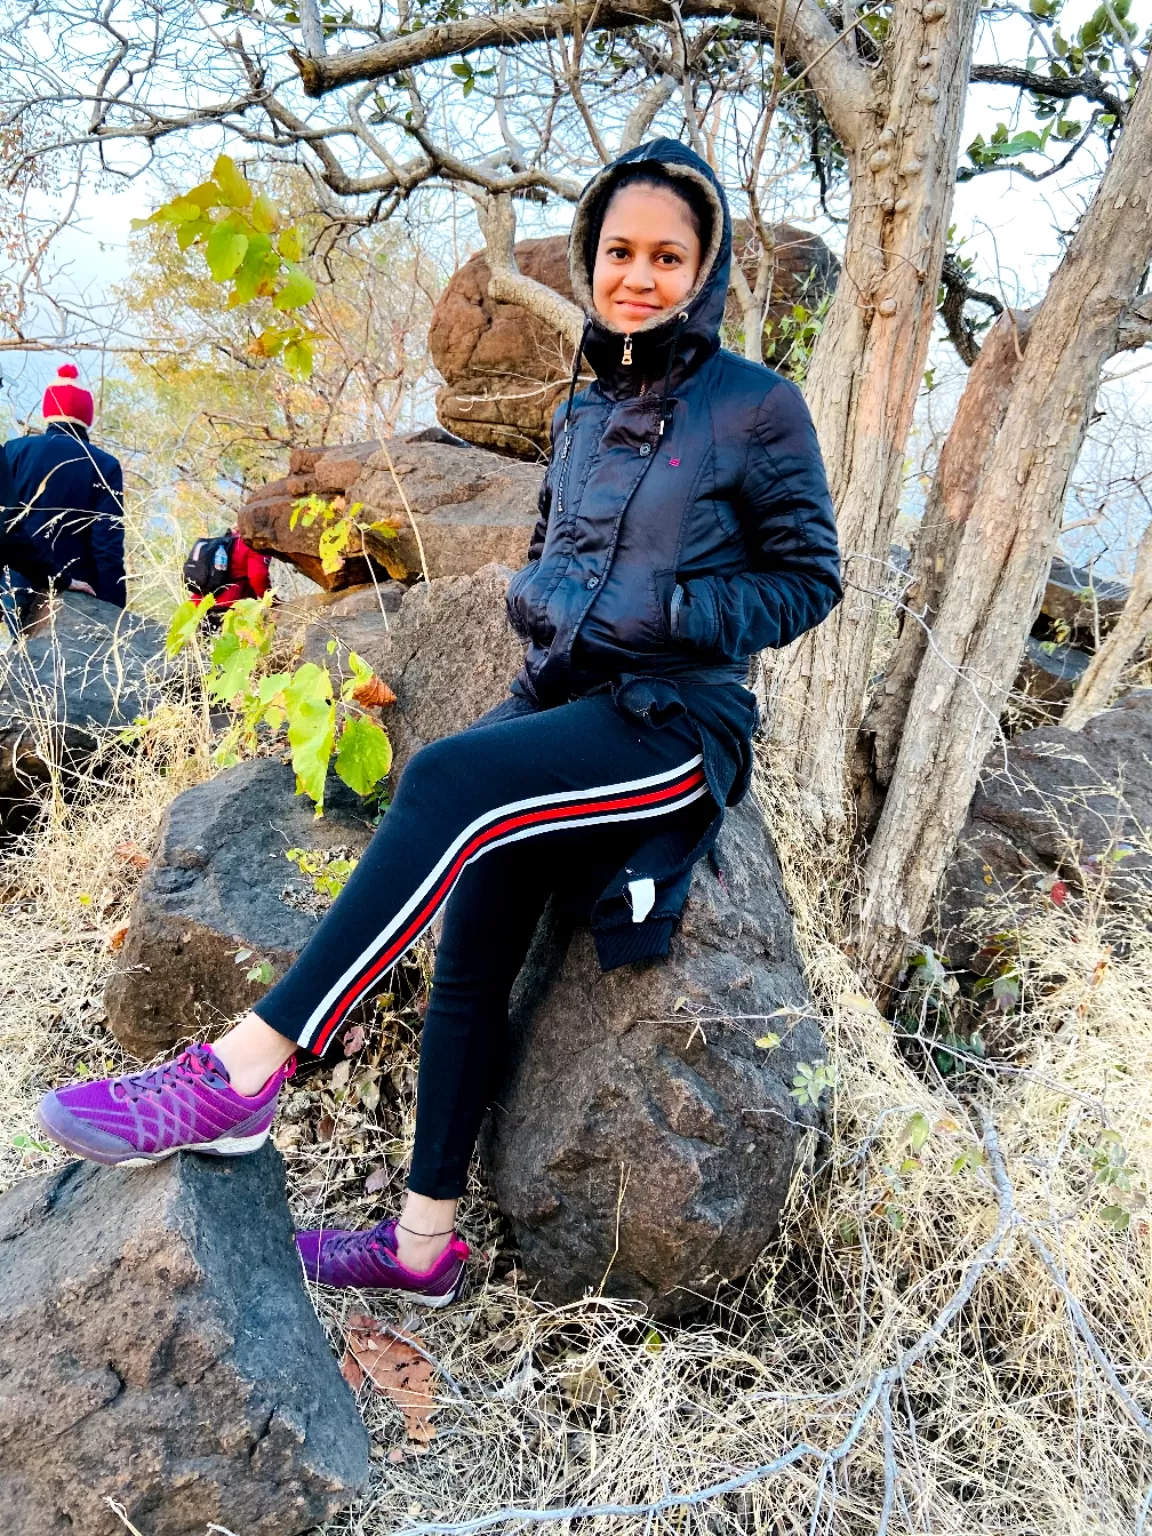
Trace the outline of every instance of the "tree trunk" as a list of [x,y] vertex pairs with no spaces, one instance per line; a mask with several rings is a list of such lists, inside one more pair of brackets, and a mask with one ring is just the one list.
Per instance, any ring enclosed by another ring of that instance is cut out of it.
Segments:
[[887,91],[882,90],[850,153],[852,192],[843,271],[804,387],[826,460],[837,515],[846,576],[846,599],[826,622],[778,659],[774,672],[773,734],[813,824],[831,834],[844,824],[847,759],[861,721],[878,614],[877,573],[887,561],[902,481],[904,454],[933,325],[936,295],[950,214],[977,6],[976,0],[931,0],[922,7],[896,0],[886,46]]
[[1041,598],[1062,515],[1067,483],[1081,448],[1104,363],[1116,350],[1127,306],[1139,290],[1152,255],[1152,224],[1148,172],[1152,156],[1152,83],[1145,76],[1096,195],[1054,277],[1038,315],[982,485],[964,529],[954,571],[918,675],[891,785],[866,864],[860,951],[864,963],[882,983],[892,979],[907,943],[922,931],[936,886],[949,859]]
[[1078,683],[1073,696],[1060,723],[1069,730],[1080,730],[1092,716],[1107,708],[1122,673],[1152,629],[1152,523],[1149,523],[1139,543],[1131,589],[1123,610],[1112,632],[1096,653]]
[[881,796],[890,783],[916,680],[941,603],[953,571],[963,532],[999,432],[1035,317],[1032,311],[1005,311],[988,334],[970,372],[940,458],[917,535],[899,635],[880,688],[862,727],[873,791]]

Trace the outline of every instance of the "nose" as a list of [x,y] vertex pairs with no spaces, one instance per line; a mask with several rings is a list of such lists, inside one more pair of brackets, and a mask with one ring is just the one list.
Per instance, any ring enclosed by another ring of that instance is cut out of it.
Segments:
[[646,257],[637,256],[628,266],[625,276],[624,283],[625,287],[634,292],[643,292],[650,291],[655,285],[652,264]]

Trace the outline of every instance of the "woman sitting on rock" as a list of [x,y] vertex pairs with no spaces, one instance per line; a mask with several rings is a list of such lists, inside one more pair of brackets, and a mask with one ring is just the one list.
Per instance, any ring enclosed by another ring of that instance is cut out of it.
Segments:
[[757,706],[746,683],[751,656],[789,643],[822,620],[841,597],[836,529],[817,441],[799,390],[769,370],[719,348],[731,256],[731,227],[725,196],[708,166],[683,145],[663,138],[625,154],[585,188],[569,239],[573,288],[587,315],[582,351],[597,380],[577,396],[573,385],[553,424],[553,448],[527,563],[508,586],[508,613],[528,648],[508,699],[469,731],[424,747],[407,765],[391,807],[349,882],[289,972],[215,1046],[195,1045],[160,1069],[51,1092],[39,1110],[43,1129],[72,1151],[108,1164],[156,1161],[182,1148],[221,1156],[253,1151],[265,1141],[297,1051],[326,1055],[350,1016],[443,909],[443,927],[422,1041],[414,1154],[402,1213],[365,1232],[314,1231],[297,1234],[307,1275],[330,1285],[387,1289],[436,1307],[456,1297],[468,1251],[453,1226],[480,1121],[500,1079],[510,991],[549,896],[592,924],[603,969],[665,955],[696,862],[712,848],[723,815],[748,789]]

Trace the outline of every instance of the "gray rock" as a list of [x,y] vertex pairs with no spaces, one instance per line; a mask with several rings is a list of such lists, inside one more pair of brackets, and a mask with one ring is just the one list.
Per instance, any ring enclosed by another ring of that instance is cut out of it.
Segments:
[[[748,1271],[775,1231],[807,1129],[819,1118],[789,1093],[798,1064],[824,1058],[771,842],[758,809],[749,800],[728,815],[717,851],[722,882],[707,862],[697,866],[687,907],[668,960],[600,973],[589,932],[577,931],[569,944],[558,924],[545,918],[519,981],[513,1010],[512,1065],[486,1137],[485,1162],[495,1196],[514,1227],[528,1275],[550,1302],[574,1301],[588,1290],[637,1299],[659,1318],[680,1314]],[[771,1032],[782,1038],[775,1050],[754,1044]]]
[[158,701],[165,674],[165,632],[156,622],[80,593],[67,592],[42,605],[38,618],[21,639],[0,653],[0,824],[15,828],[31,813],[40,790],[56,775],[66,793],[87,768],[98,745],[114,731],[122,730]]
[[294,1249],[280,1158],[270,1145],[247,1159],[219,1160],[184,1154],[145,1170],[110,1169],[79,1163],[19,1183],[0,1200],[0,1244],[6,1277],[0,1297],[0,1527],[16,1536],[123,1536],[123,1526],[104,1500],[112,1497],[146,1536],[202,1536],[210,1520],[245,1536],[297,1536],[347,1506],[368,1481],[369,1439],[307,1295]]
[[1025,918],[1038,903],[1050,902],[1053,879],[1067,881],[1073,896],[1086,878],[1093,881],[1107,871],[1106,899],[1115,904],[1146,895],[1152,887],[1152,859],[1147,850],[1152,818],[1152,688],[1129,692],[1116,706],[1090,719],[1081,732],[1046,725],[1017,735],[1005,751],[991,754],[939,893],[935,942],[954,964],[984,970],[993,954],[986,945],[993,935]]
[[1014,687],[1013,705],[1032,723],[1045,723],[1057,719],[1072,696],[1077,683],[1092,659],[1089,653],[1075,646],[1041,641],[1029,636]]
[[1122,583],[1106,579],[1085,568],[1074,566],[1056,557],[1052,562],[1041,605],[1042,614],[1060,628],[1062,636],[1075,635],[1078,643],[1091,645],[1096,623],[1104,634],[1112,628],[1127,599],[1129,589]]
[[[177,1041],[210,1032],[256,1003],[269,983],[248,979],[248,971],[266,962],[276,979],[292,964],[313,931],[323,909],[308,878],[284,857],[289,847],[359,857],[373,832],[361,802],[333,775],[328,781],[323,819],[315,819],[311,801],[296,795],[293,770],[277,760],[262,759],[237,766],[181,794],[170,806],[161,825],[157,849],[133,900],[127,937],[104,991],[109,1027],[126,1048],[144,1059],[171,1048]],[[252,953],[238,965],[236,955],[246,949]]]

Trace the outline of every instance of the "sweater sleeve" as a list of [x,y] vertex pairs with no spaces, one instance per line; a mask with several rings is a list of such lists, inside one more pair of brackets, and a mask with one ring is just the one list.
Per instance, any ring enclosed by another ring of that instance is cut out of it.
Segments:
[[96,573],[96,594],[98,598],[121,607],[125,607],[127,598],[124,553],[123,472],[118,461],[109,456],[102,459],[95,472],[89,541]]
[[709,576],[687,580],[673,604],[673,633],[702,649],[740,658],[764,649],[784,647],[821,622],[841,599],[840,560],[835,519],[822,458],[811,418],[799,389],[786,380],[776,380],[763,400],[750,439],[741,493],[737,506],[752,569],[731,577]]

